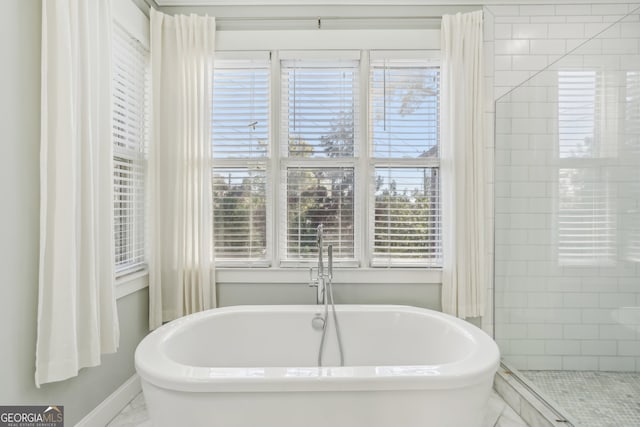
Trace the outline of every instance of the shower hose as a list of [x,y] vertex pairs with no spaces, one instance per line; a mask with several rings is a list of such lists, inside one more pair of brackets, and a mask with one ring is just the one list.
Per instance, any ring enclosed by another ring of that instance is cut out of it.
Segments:
[[[332,278],[328,277],[326,280],[328,281],[328,299],[326,294],[324,300],[324,316],[325,322],[322,333],[318,357],[318,365],[319,367],[323,366],[322,362],[324,350],[326,334],[328,328],[329,318],[328,314],[329,304],[329,299],[332,308],[332,312],[334,321],[337,339],[340,357],[340,366],[344,366],[344,354],[338,320],[335,307],[332,284]],[[327,291],[327,287],[325,285],[325,292]]]

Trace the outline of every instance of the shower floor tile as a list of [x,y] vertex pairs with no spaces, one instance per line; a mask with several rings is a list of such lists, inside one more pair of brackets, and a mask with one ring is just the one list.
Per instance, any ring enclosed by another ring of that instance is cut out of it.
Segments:
[[[488,404],[487,412],[483,423],[483,427],[527,427],[527,425],[504,401],[493,389]],[[145,405],[143,394],[141,393],[133,399],[106,427],[152,427]]]
[[524,377],[531,381],[534,386],[560,406],[561,412],[566,411],[568,416],[574,420],[581,427],[625,427],[640,426],[640,373],[626,372],[563,371],[521,371]]

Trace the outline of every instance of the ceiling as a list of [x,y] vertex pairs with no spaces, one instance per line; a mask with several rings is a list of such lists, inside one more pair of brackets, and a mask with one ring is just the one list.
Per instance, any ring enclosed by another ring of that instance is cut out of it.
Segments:
[[[565,4],[594,3],[594,0],[154,0],[160,6],[268,6],[272,5],[277,6],[320,6],[329,5],[334,6],[367,5],[402,6],[406,5],[419,6],[442,5],[474,5],[523,4]],[[629,2],[629,0],[596,0],[595,3],[622,3]]]

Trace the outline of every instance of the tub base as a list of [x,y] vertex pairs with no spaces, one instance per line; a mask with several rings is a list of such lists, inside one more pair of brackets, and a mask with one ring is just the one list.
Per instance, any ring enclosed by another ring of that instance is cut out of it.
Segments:
[[493,379],[488,377],[487,381],[460,389],[428,390],[400,390],[309,392],[266,392],[247,393],[221,392],[215,393],[174,391],[157,387],[143,380],[142,385],[150,417],[155,427],[173,427],[177,426],[204,427],[450,427],[481,427]]

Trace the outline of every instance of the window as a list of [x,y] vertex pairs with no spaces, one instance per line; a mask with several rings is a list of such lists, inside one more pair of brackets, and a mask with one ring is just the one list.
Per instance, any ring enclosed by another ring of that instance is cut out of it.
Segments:
[[606,171],[596,167],[583,167],[579,168],[559,168],[559,179],[558,252],[560,265],[594,265],[612,263],[616,257],[616,223],[615,214],[616,210],[610,193],[609,184],[611,180]]
[[615,191],[607,157],[615,152],[615,142],[618,138],[610,138],[606,135],[607,101],[603,99],[605,88],[598,88],[601,75],[594,70],[565,70],[558,72],[558,136],[559,146],[557,233],[558,261],[560,265],[577,266],[606,265],[615,262],[617,255],[616,232],[617,228]]
[[303,52],[283,51],[276,54],[277,60],[269,61],[270,53],[222,52],[216,60],[214,74],[212,132],[215,255],[218,266],[293,266],[311,264],[317,259],[316,230],[319,223],[325,226],[325,243],[333,245],[334,261],[343,266],[437,267],[441,265],[439,143],[439,65],[422,53],[401,52],[402,59],[391,59],[383,52],[366,52],[371,61],[360,61],[361,51]]
[[371,236],[372,265],[440,266],[441,262],[439,156],[439,68],[437,63],[421,60],[373,59],[370,68],[370,136],[373,155],[373,181],[371,188],[370,222],[375,229]]
[[[623,227],[626,240],[624,244],[627,260],[638,263],[640,262],[640,179],[636,179],[623,185],[620,192],[622,196],[622,209],[625,213],[623,216],[624,220]],[[636,157],[640,154],[640,71],[626,71],[625,125],[624,129],[625,141],[625,145],[624,150],[630,158]],[[636,177],[638,173],[636,169]]]
[[145,196],[146,150],[148,134],[148,114],[149,108],[148,101],[149,82],[148,67],[149,53],[137,40],[129,35],[123,28],[116,24],[114,28],[113,47],[113,145],[114,167],[114,222],[115,244],[115,272],[118,277],[143,269],[146,262],[145,239],[146,235],[145,220]]
[[560,71],[558,75],[558,116],[559,158],[583,158],[593,156],[595,127],[596,81],[596,73],[592,71]]
[[269,256],[267,243],[268,227],[267,212],[269,187],[267,170],[270,151],[270,107],[269,60],[222,59],[216,61],[214,72],[214,86],[212,116],[212,150],[214,162],[212,173],[213,184],[214,250],[216,261],[244,265],[253,262],[261,263],[267,261]]
[[359,84],[359,62],[355,60],[330,61],[316,60],[283,60],[281,65],[282,87],[281,147],[283,188],[281,192],[286,200],[281,205],[286,212],[282,217],[281,229],[286,234],[281,240],[283,261],[317,258],[316,231],[318,224],[324,224],[324,239],[327,245],[333,245],[334,260],[355,260],[355,157],[357,150],[357,132]]

